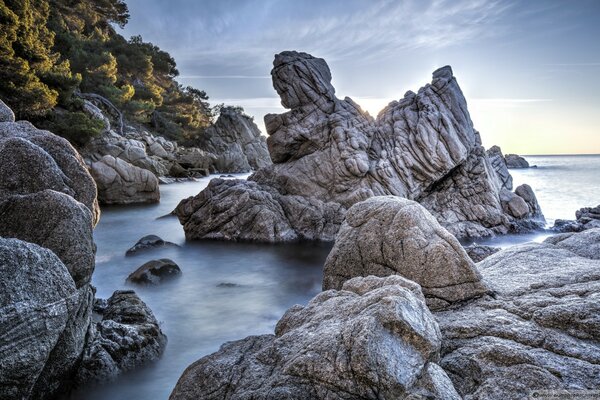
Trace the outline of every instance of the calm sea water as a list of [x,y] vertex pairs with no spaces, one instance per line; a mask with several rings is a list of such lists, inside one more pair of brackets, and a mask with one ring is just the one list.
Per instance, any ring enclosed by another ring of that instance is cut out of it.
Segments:
[[[196,194],[206,186],[210,177],[199,181],[161,186],[161,203],[157,205],[103,208],[101,220],[95,231],[95,240],[98,248],[96,269],[93,278],[98,297],[108,297],[116,289],[133,288],[153,310],[169,340],[166,351],[161,360],[145,368],[123,375],[114,382],[99,386],[83,388],[72,399],[112,400],[166,399],[184,369],[194,361],[217,350],[222,343],[254,334],[272,333],[276,322],[287,308],[294,304],[304,304],[320,291],[323,264],[331,245],[294,244],[290,245],[268,245],[210,242],[186,242],[181,226],[175,217],[159,218],[170,212],[182,198]],[[511,171],[516,184],[529,183],[534,189],[550,225],[555,218],[574,218],[574,212],[581,207],[600,205],[600,156],[529,156],[528,160],[539,168]],[[172,282],[154,287],[138,287],[124,283],[127,275],[151,258],[172,258],[182,268],[183,276]],[[182,247],[167,248],[125,257],[125,251],[146,234],[155,234]],[[502,246],[533,240],[541,241],[547,234],[538,233],[529,235],[510,236],[492,239],[489,243]]]

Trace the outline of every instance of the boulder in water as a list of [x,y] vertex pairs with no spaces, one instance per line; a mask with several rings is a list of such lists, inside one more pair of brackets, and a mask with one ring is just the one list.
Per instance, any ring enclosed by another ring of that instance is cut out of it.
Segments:
[[165,259],[152,260],[147,262],[141,266],[135,271],[128,276],[127,281],[139,284],[148,284],[153,285],[172,279],[181,275],[181,271],[178,265],[174,261],[165,258]]

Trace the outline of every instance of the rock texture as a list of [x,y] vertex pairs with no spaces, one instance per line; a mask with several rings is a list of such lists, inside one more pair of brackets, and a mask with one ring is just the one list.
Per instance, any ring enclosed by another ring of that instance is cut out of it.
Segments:
[[561,240],[557,245],[529,243],[505,249],[485,259],[477,265],[485,282],[494,293],[493,297],[482,298],[460,308],[435,313],[443,335],[442,356],[441,365],[449,375],[459,393],[465,398],[490,399],[521,399],[532,390],[541,389],[589,390],[600,388],[600,327],[598,299],[600,295],[600,255],[594,251],[594,259],[581,257],[590,255],[585,249],[593,245],[598,250],[599,231],[572,235],[568,242]]
[[98,161],[91,164],[90,171],[96,182],[98,189],[98,198],[101,203],[107,204],[155,203],[160,200],[159,182],[155,175],[148,170],[140,168],[128,163],[122,159],[107,155]]
[[508,168],[513,169],[529,168],[530,166],[526,159],[518,155],[514,154],[507,154],[505,157],[506,164]]
[[490,246],[484,245],[473,244],[465,247],[464,248],[466,252],[473,262],[477,263],[492,255],[501,250],[501,248],[497,247]]
[[513,190],[513,179],[508,170],[508,167],[505,159],[499,146],[493,146],[485,152],[486,153],[495,172],[499,180],[502,189]]
[[148,250],[170,246],[178,246],[174,243],[170,242],[164,240],[156,235],[146,235],[137,241],[135,245],[130,248],[126,251],[126,256],[131,256]]
[[12,110],[0,99],[0,122],[15,122],[15,116]]
[[221,173],[246,172],[268,166],[271,162],[265,138],[261,135],[260,131],[252,119],[240,112],[224,106],[215,124],[206,129],[199,147],[211,153],[216,155],[215,169]]
[[181,275],[181,271],[178,265],[173,261],[169,259],[160,259],[156,260],[152,260],[147,262],[141,266],[135,271],[128,276],[127,281],[133,283],[155,285],[168,280],[172,279]]
[[184,373],[170,396],[171,400],[194,399],[298,399],[322,399],[333,400],[415,398],[459,399],[447,376],[437,363],[441,337],[437,326],[417,285],[398,276],[384,278],[369,277],[353,279],[345,283],[341,291],[330,290],[317,295],[306,307],[296,306],[289,309],[278,323],[274,335],[253,336],[223,345],[219,351],[192,364]]
[[[395,195],[420,202],[452,233],[460,237],[476,237],[513,231],[517,232],[542,226],[544,221],[531,219],[532,210],[508,213],[500,196],[503,190],[517,196],[506,188],[507,182],[500,179],[484,150],[478,132],[473,128],[464,97],[449,66],[434,71],[432,83],[421,88],[417,93],[407,92],[403,99],[390,103],[374,120],[349,98],[339,100],[331,83],[331,74],[325,61],[305,53],[284,52],[276,55],[272,72],[273,84],[288,112],[265,115],[265,123],[268,134],[267,144],[273,164],[260,169],[248,179],[257,185],[245,185],[244,192],[253,192],[258,205],[263,193],[270,193],[267,202],[277,195],[281,198],[296,196],[306,198],[308,202],[335,203],[341,211],[372,196]],[[210,194],[199,194],[202,200],[195,202],[196,208],[190,209],[190,200],[178,211],[188,238],[206,237],[205,232],[212,231],[210,237],[244,239],[253,234],[243,226],[232,234],[229,228],[215,233],[210,219],[204,226],[199,217],[194,225],[188,223],[191,214],[207,215],[209,209],[216,210],[224,199],[231,205],[244,201],[229,196],[240,195],[222,184],[217,194],[215,185],[206,189]],[[255,221],[272,232],[291,223],[288,215],[273,218],[270,213],[265,219],[260,218]],[[234,206],[249,215],[237,217],[249,221],[257,211],[240,204]],[[266,240],[287,240],[287,236],[269,236]],[[311,232],[308,236],[326,240],[316,232]],[[273,209],[269,203],[264,208]],[[253,239],[265,240],[262,236]]]
[[158,359],[163,353],[167,340],[152,312],[147,306],[133,291],[127,290],[115,291],[108,300],[102,311],[101,321],[94,325],[90,325],[90,336],[89,343],[83,354],[80,368],[77,373],[78,382],[101,381],[109,380],[123,372],[131,370],[141,365]]
[[584,207],[575,212],[576,220],[565,220],[557,219],[552,229],[553,230],[559,232],[580,232],[589,229],[600,228],[600,205],[593,207]]
[[354,277],[372,275],[379,276],[400,275],[417,283],[421,286],[429,307],[433,309],[443,308],[451,304],[484,295],[487,291],[473,263],[455,237],[442,227],[429,212],[416,202],[393,196],[371,198],[356,204],[348,210],[345,221],[336,238],[335,244],[328,257],[324,267],[323,289],[340,289],[345,281]]

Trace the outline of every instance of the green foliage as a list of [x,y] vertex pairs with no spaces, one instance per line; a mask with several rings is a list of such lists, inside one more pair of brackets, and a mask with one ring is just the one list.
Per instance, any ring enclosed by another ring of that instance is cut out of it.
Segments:
[[79,111],[72,112],[58,111],[53,111],[46,116],[46,118],[38,122],[37,125],[67,139],[76,146],[83,146],[92,138],[100,134],[105,127],[103,122],[97,119],[92,118],[83,112]]
[[0,0],[0,97],[9,104],[20,118],[32,119],[48,127],[52,126],[60,134],[77,143],[94,135],[97,130],[88,117],[84,119],[76,95],[77,91],[99,94],[110,101],[132,120],[154,128],[171,139],[184,140],[196,137],[211,123],[212,113],[205,92],[178,84],[175,80],[179,73],[174,60],[170,55],[151,43],[144,42],[139,35],[127,40],[115,31],[114,26],[124,27],[130,17],[124,0]]

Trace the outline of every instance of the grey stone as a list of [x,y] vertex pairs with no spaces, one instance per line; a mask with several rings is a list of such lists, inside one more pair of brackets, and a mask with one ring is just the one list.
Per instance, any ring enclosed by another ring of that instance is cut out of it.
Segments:
[[126,251],[126,256],[131,256],[144,251],[163,247],[168,246],[177,246],[176,244],[171,242],[165,241],[157,235],[147,235],[138,240],[135,245],[130,248]]
[[593,207],[585,207],[576,211],[576,220],[567,220],[557,219],[552,229],[553,230],[559,232],[580,232],[589,229],[600,228],[600,205]]
[[15,116],[12,110],[0,99],[0,122],[15,122]]
[[127,277],[127,281],[138,284],[144,284],[155,285],[168,280],[172,279],[181,275],[181,271],[178,265],[173,261],[169,259],[159,259],[157,260],[152,260],[145,263]]
[[469,257],[473,260],[473,262],[477,263],[492,255],[501,250],[501,248],[497,247],[490,246],[484,245],[480,245],[475,243],[464,247],[464,248]]
[[379,276],[400,275],[421,285],[424,294],[431,309],[439,309],[455,303],[484,295],[487,291],[473,263],[455,237],[445,230],[428,211],[416,202],[392,196],[370,198],[351,207],[348,212],[324,267],[323,289],[340,289],[345,281],[354,277],[372,275]]
[[99,160],[91,164],[91,173],[95,180],[98,188],[98,198],[101,203],[108,204],[154,203],[160,201],[160,193],[158,180],[155,175],[149,171],[130,164],[120,158],[116,158],[107,154]]
[[528,162],[522,157],[518,155],[514,154],[506,154],[505,157],[507,168],[511,169],[515,169],[528,168],[530,167]]
[[194,399],[297,399],[356,400],[363,399],[420,398],[459,399],[446,374],[437,364],[441,336],[437,326],[417,285],[398,276],[379,278],[373,276],[353,279],[345,283],[341,291],[330,290],[320,293],[305,306],[294,306],[287,311],[275,327],[275,335],[250,336],[245,339],[224,344],[219,351],[196,362],[186,369],[170,396],[171,400]]
[[594,228],[576,234],[574,233],[565,233],[549,237],[544,242],[556,245],[557,247],[566,249],[582,257],[598,260],[600,260],[600,228]]
[[487,157],[488,157],[493,168],[501,184],[501,187],[508,190],[513,190],[513,179],[509,172],[505,159],[499,146],[493,146],[486,151]]

